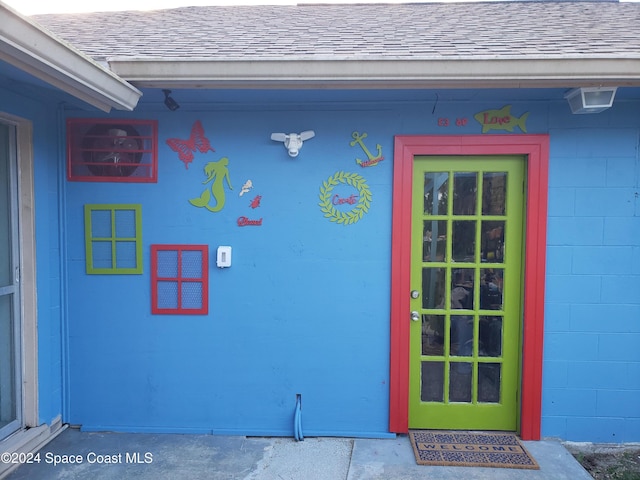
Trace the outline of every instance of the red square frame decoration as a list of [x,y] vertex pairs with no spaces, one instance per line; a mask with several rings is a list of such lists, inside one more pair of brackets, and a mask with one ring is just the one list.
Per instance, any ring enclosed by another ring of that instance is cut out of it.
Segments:
[[207,245],[151,245],[151,282],[152,314],[201,315],[208,314],[208,281],[209,261]]

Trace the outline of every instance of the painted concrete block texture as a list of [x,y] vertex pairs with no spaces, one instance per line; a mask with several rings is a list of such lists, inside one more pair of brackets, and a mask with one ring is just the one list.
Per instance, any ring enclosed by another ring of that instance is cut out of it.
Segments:
[[629,431],[627,421],[622,417],[604,417],[590,416],[586,417],[583,416],[567,417],[566,422],[566,429],[563,434],[577,441],[584,441],[598,443],[612,443],[629,442],[632,437],[628,435]]
[[570,318],[570,331],[576,331],[598,333],[603,333],[603,325],[606,325],[606,333],[640,333],[640,305],[637,303],[628,303],[634,301],[633,295],[627,298],[612,299],[612,303],[602,303],[598,305],[584,304],[577,304],[571,305]]
[[633,251],[631,246],[577,246],[572,248],[572,273],[579,275],[625,275],[631,273],[632,266],[629,260],[632,256]]
[[572,217],[575,213],[576,191],[576,187],[557,186],[559,187],[550,187],[548,194],[548,217]]
[[[637,249],[637,239],[640,238],[640,218],[635,215],[632,216],[624,217],[606,217],[604,223],[604,244],[609,245],[627,245]],[[629,257],[633,259],[633,254]]]
[[601,277],[594,275],[548,275],[546,285],[546,300],[549,304],[554,303],[562,303],[566,304],[581,303],[591,303],[598,304],[601,300]]
[[548,230],[547,239],[548,245],[565,245],[569,246],[582,245],[601,245],[603,242],[604,230],[604,221],[603,217],[548,217]]
[[606,186],[611,187],[635,187],[637,184],[638,167],[635,152],[630,150],[626,156],[614,157],[607,158],[606,162]]
[[585,216],[594,217],[628,217],[633,216],[636,204],[636,196],[637,190],[632,187],[587,187],[585,188],[576,188],[576,203],[575,214],[579,217]]
[[[562,388],[564,389],[548,389],[546,392],[544,414],[551,416],[560,416],[573,417],[577,416],[586,417],[592,416],[596,414],[597,406],[597,396],[596,391],[588,388],[584,389]],[[578,397],[582,399],[581,402],[575,403]]]

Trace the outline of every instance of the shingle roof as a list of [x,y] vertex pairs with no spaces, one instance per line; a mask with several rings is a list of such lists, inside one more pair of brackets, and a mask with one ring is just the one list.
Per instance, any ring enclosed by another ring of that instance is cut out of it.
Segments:
[[228,6],[190,7],[142,12],[134,11],[76,14],[37,15],[33,19],[94,58],[121,57],[180,59],[191,58],[226,59],[271,59],[320,58],[439,59],[474,57],[509,58],[526,56],[532,58],[619,57],[640,59],[640,3],[547,1],[539,2],[427,3],[399,4],[323,4],[288,6]]

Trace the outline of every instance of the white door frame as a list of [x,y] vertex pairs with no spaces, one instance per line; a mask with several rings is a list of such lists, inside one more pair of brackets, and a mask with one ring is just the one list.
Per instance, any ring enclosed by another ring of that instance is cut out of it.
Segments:
[[18,186],[17,198],[18,208],[18,240],[20,253],[19,262],[20,294],[18,299],[21,319],[21,336],[19,348],[21,352],[22,400],[22,427],[36,427],[38,423],[38,406],[37,315],[36,276],[36,258],[34,204],[32,124],[28,120],[8,114],[0,112],[0,122],[15,128]]
[[[19,266],[20,270],[21,347],[22,395],[22,424],[19,430],[0,443],[0,452],[24,453],[37,451],[65,429],[60,415],[46,423],[40,424],[38,405],[38,361],[36,255],[33,149],[33,130],[31,121],[0,111],[0,122],[14,126],[16,133],[16,152],[18,168],[18,240],[20,248]],[[0,463],[0,478],[17,468],[19,464]]]

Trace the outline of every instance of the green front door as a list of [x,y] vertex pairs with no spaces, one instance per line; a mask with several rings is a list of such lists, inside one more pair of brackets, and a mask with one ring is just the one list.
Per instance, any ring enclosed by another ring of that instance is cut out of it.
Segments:
[[517,430],[521,347],[523,235],[525,160],[521,157],[429,157],[414,158],[412,206],[411,301],[409,428],[417,429]]

